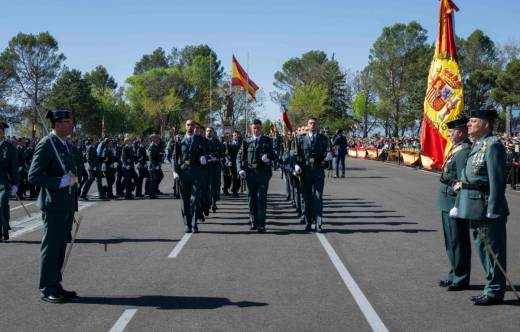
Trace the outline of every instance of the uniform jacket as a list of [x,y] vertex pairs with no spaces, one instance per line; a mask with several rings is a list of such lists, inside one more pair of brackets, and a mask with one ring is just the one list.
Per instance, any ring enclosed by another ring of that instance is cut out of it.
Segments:
[[52,212],[65,211],[69,209],[77,211],[77,186],[59,188],[61,177],[65,174],[62,168],[50,141],[52,139],[56,148],[60,158],[65,167],[67,173],[71,172],[74,176],[78,176],[78,171],[71,145],[66,142],[67,146],[62,143],[59,138],[52,134],[40,140],[36,147],[28,176],[29,182],[41,188],[37,202],[37,206],[44,212],[48,211]]
[[0,145],[0,185],[18,185],[20,178],[19,179],[17,149],[8,141],[4,140]]
[[196,135],[192,135],[190,139],[187,135],[185,135],[177,141],[177,149],[179,149],[179,159],[173,158],[174,170],[179,173],[181,170],[193,167],[201,167],[200,161],[200,157],[208,155],[208,151],[209,151],[206,139],[204,137]]
[[471,142],[468,138],[454,145],[453,145],[449,153],[443,166],[442,172],[440,180],[443,181],[439,184],[437,200],[437,206],[443,211],[450,211],[455,205],[457,194],[453,188],[454,184],[461,179],[463,170],[465,166],[466,160],[471,150]]
[[[272,141],[268,136],[261,135],[258,140],[254,137],[246,138],[238,153],[237,158],[237,164],[241,165],[241,169],[254,168],[263,168],[269,166],[261,160],[262,157],[265,153],[269,159],[273,161],[273,146]],[[245,161],[242,157],[243,151],[244,147],[246,151],[246,156]]]
[[458,217],[473,220],[484,220],[487,214],[493,214],[503,216],[507,216],[509,211],[505,195],[506,185],[506,153],[503,145],[496,136],[490,133],[473,144],[472,149],[468,157],[461,179],[463,183],[487,185],[487,189],[479,190],[462,188],[457,199]]
[[330,152],[330,147],[329,142],[327,137],[316,132],[313,144],[308,134],[300,135],[298,142],[301,149],[301,154],[300,158],[303,158],[303,160],[298,160],[301,167],[324,168],[327,166],[323,163],[328,152]]

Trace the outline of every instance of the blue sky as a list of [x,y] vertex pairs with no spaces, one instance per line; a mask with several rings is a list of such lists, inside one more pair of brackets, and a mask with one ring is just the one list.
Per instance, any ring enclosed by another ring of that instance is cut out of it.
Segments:
[[[278,106],[270,102],[269,94],[273,89],[273,76],[286,60],[310,50],[322,50],[330,54],[334,53],[343,67],[353,71],[361,69],[366,65],[370,48],[384,27],[399,22],[407,23],[415,19],[429,32],[430,40],[434,41],[438,12],[438,0],[391,0],[353,1],[303,0],[230,1],[122,0],[76,0],[44,1],[38,0],[13,1],[1,0],[0,50],[4,48],[17,32],[34,33],[47,30],[58,40],[60,49],[67,57],[66,66],[86,72],[100,64],[104,65],[120,85],[132,73],[134,64],[145,54],[160,46],[168,51],[173,47],[181,48],[186,45],[207,44],[215,50],[228,72],[232,53],[236,54],[240,62],[246,67],[249,53],[249,74],[267,95],[263,113],[273,119],[279,116]],[[478,27],[495,41],[501,43],[520,40],[520,1],[504,0],[457,0],[457,4],[461,9],[456,18],[456,33],[465,37]]]

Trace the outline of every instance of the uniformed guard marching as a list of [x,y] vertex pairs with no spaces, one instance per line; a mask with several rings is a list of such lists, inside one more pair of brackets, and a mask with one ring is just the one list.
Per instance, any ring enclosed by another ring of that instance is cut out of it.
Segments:
[[242,139],[240,133],[236,129],[232,135],[232,139],[228,147],[229,157],[229,161],[231,164],[231,172],[232,180],[231,189],[233,198],[239,198],[238,192],[240,188],[240,179],[238,173],[240,166],[237,162],[237,158],[239,154],[240,146],[241,148]]
[[338,129],[334,138],[333,143],[332,143],[335,149],[336,153],[336,160],[335,164],[336,170],[336,178],[340,178],[340,166],[341,168],[341,177],[345,179],[345,162],[347,143],[346,137],[343,135],[343,131],[340,129]]
[[173,156],[174,178],[179,178],[181,199],[180,201],[182,217],[186,228],[186,233],[198,232],[197,219],[197,210],[200,204],[203,175],[202,169],[207,163],[206,154],[207,156],[207,147],[203,141],[203,137],[195,134],[196,126],[194,120],[188,120],[185,125],[186,127],[186,134],[176,142],[174,158]]
[[237,158],[237,162],[242,166],[239,172],[240,177],[245,178],[247,186],[247,191],[249,203],[250,225],[251,230],[256,230],[259,232],[265,232],[267,194],[269,181],[272,175],[271,162],[273,155],[273,150],[272,141],[269,137],[262,135],[261,127],[262,125],[261,120],[255,119],[251,125],[251,130],[252,136],[244,140]]
[[136,158],[134,153],[134,149],[131,137],[127,135],[124,140],[124,144],[122,152],[123,178],[124,176],[125,199],[129,200],[134,199],[133,192],[136,186],[137,178],[137,174],[135,171],[134,165]]
[[221,159],[223,151],[222,146],[220,142],[215,136],[215,130],[211,127],[206,128],[206,138],[208,142],[209,150],[209,158],[207,168],[208,172],[209,196],[209,200],[207,208],[212,208],[212,212],[216,212],[217,208],[218,195],[220,190],[221,164]]
[[[483,110],[471,111],[468,126],[468,132],[474,142],[462,174],[460,185],[460,192],[457,198],[456,205],[450,212],[450,216],[469,220],[471,233],[473,237],[474,243],[484,269],[487,282],[481,295],[471,298],[475,305],[492,305],[502,303],[506,289],[506,281],[505,277],[486,248],[486,242],[494,252],[500,265],[507,271],[506,262],[506,225],[509,211],[505,194],[506,186],[506,151],[499,138],[492,133],[494,121],[497,117],[496,110]],[[483,233],[485,242],[478,236]]]
[[467,289],[470,281],[471,263],[471,247],[469,235],[469,224],[467,220],[449,217],[449,212],[455,205],[457,194],[453,187],[461,178],[465,163],[471,148],[471,142],[467,136],[467,124],[468,120],[465,116],[446,123],[452,146],[447,156],[442,169],[439,186],[437,204],[441,212],[446,252],[450,263],[450,270],[447,277],[439,282],[439,286],[446,287],[448,291],[455,291]]
[[100,160],[101,168],[104,174],[106,181],[106,187],[103,187],[103,191],[107,198],[112,199],[117,199],[113,191],[113,187],[116,180],[116,168],[117,168],[115,156],[116,152],[113,146],[113,141],[109,138],[105,138],[98,146],[97,152],[98,154],[98,159]]
[[157,194],[159,194],[159,185],[164,175],[163,174],[161,169],[161,165],[162,161],[161,156],[159,149],[159,137],[155,134],[151,136],[151,142],[149,146],[147,151],[147,155],[149,160],[148,170],[150,175],[149,188],[149,198],[153,199],[157,198]]
[[0,237],[1,235],[0,241],[5,241],[9,240],[9,230],[11,229],[9,224],[10,218],[9,197],[11,193],[16,194],[18,190],[19,176],[17,161],[17,151],[15,147],[5,139],[5,129],[10,128],[7,124],[2,122],[0,125],[0,206]]
[[300,136],[298,143],[301,150],[301,154],[299,164],[295,166],[296,172],[302,174],[302,178],[303,198],[305,202],[305,213],[306,231],[311,231],[311,227],[314,223],[316,231],[321,232],[322,228],[323,193],[324,187],[325,174],[324,170],[327,166],[327,162],[332,160],[333,156],[329,150],[330,144],[327,137],[317,132],[317,119],[310,117],[307,124],[308,133]]
[[87,195],[93,182],[96,181],[99,196],[100,200],[105,198],[102,187],[101,176],[102,176],[95,144],[92,139],[87,139],[86,153],[87,165],[86,169],[89,175],[88,179],[84,185],[80,197],[81,199],[85,200],[87,199]]
[[147,165],[147,161],[148,159],[146,149],[146,143],[144,138],[141,138],[139,142],[135,142],[134,149],[136,155],[137,167],[138,175],[136,183],[136,197],[143,197],[143,191],[142,191],[144,180],[149,177],[149,173]]
[[30,182],[41,187],[40,193],[36,205],[42,210],[43,228],[43,236],[40,256],[41,262],[39,288],[44,301],[52,303],[61,303],[78,295],[74,292],[64,290],[61,284],[62,280],[62,270],[66,249],[66,245],[69,240],[75,211],[77,211],[77,180],[78,170],[70,147],[65,139],[71,134],[74,126],[70,112],[62,110],[48,111],[46,117],[51,120],[53,131],[49,135],[42,138],[36,147],[28,176]]

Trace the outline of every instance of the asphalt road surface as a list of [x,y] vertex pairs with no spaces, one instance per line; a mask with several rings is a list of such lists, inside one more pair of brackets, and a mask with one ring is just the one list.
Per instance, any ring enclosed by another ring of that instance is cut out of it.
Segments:
[[[80,213],[84,219],[64,277],[64,287],[77,291],[81,297],[70,303],[57,305],[41,302],[37,288],[41,222],[38,209],[28,201],[33,218],[27,217],[16,201],[11,202],[13,233],[10,243],[0,243],[0,331],[367,331],[491,331],[520,331],[520,310],[511,291],[507,291],[505,305],[490,307],[475,307],[468,298],[479,293],[484,283],[483,270],[477,257],[473,255],[471,290],[450,293],[436,285],[447,274],[448,264],[444,250],[440,214],[435,205],[438,175],[374,161],[347,159],[347,179],[327,179],[324,206],[325,234],[305,233],[293,209],[285,200],[283,184],[278,171],[274,173],[269,189],[267,233],[261,234],[249,231],[245,194],[238,199],[222,197],[218,210],[199,226],[200,234],[185,235],[180,216],[179,202],[167,194],[156,200],[91,201],[83,204]],[[513,280],[520,287],[520,213],[520,194],[508,193],[511,212],[508,225],[508,268]],[[171,174],[166,171],[161,191],[171,193]]]

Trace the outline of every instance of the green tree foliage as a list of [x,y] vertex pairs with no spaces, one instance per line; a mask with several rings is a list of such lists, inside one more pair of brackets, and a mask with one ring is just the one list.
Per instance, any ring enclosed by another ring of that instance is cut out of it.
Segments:
[[83,78],[81,72],[77,70],[66,70],[55,83],[48,98],[46,105],[48,109],[63,109],[70,110],[73,114],[76,123],[76,127],[81,133],[93,135],[99,135],[101,132],[101,117],[97,103],[91,92],[91,87],[87,80]]
[[[380,36],[375,42],[370,52],[369,60],[374,80],[374,86],[380,99],[390,106],[391,116],[392,134],[397,137],[405,124],[410,125],[406,113],[414,113],[423,108],[418,108],[412,97],[422,91],[423,99],[426,87],[426,80],[428,73],[428,57],[431,61],[430,47],[426,44],[427,38],[427,33],[418,22],[413,21],[406,25],[400,23],[384,28]],[[417,118],[416,114],[412,116],[413,120]]]
[[85,73],[84,77],[87,82],[92,86],[93,91],[96,96],[103,96],[108,94],[112,94],[117,87],[117,84],[112,76],[110,76],[106,68],[102,65],[98,65],[95,69],[90,72]]
[[143,56],[135,65],[133,75],[139,75],[145,72],[155,68],[165,68],[169,67],[169,62],[165,52],[160,46],[150,54],[143,55]]
[[[46,100],[54,82],[59,75],[62,69],[65,56],[59,52],[58,43],[49,32],[43,32],[36,35],[21,33],[18,34],[10,40],[7,47],[0,56],[0,71],[10,74],[7,82],[12,92],[12,96],[19,102],[28,105],[34,104],[38,106]],[[34,137],[36,133],[37,113],[33,109],[32,126],[33,126],[32,135]]]
[[308,84],[303,84],[296,86],[293,92],[291,100],[289,104],[289,113],[294,120],[298,124],[304,123],[308,117],[312,116],[317,118],[321,123],[326,117],[328,92],[326,87],[324,85],[313,83]]
[[498,52],[494,42],[482,31],[477,29],[469,35],[467,39],[458,39],[458,48],[459,60],[463,77],[464,95],[464,102],[466,110],[476,109],[491,105],[492,103],[490,92],[496,85],[497,72],[498,68]]
[[127,95],[135,110],[142,110],[150,117],[159,120],[159,128],[161,135],[164,133],[170,116],[181,111],[183,103],[182,94],[175,89],[185,81],[182,73],[176,68],[155,68],[140,75],[132,76],[126,80],[130,85],[127,91]]
[[[340,67],[338,62],[332,57],[330,60],[323,51],[310,51],[305,53],[299,58],[291,58],[283,64],[281,71],[276,72],[274,76],[275,79],[274,86],[279,90],[271,95],[273,101],[283,104],[293,105],[292,108],[299,120],[303,114],[303,109],[298,109],[294,107],[303,99],[310,98],[319,101],[318,94],[324,91],[325,97],[323,114],[316,116],[320,119],[323,126],[339,127],[348,125],[352,125],[348,113],[351,106],[351,89],[347,81],[347,77]],[[313,109],[321,108],[313,104]]]

